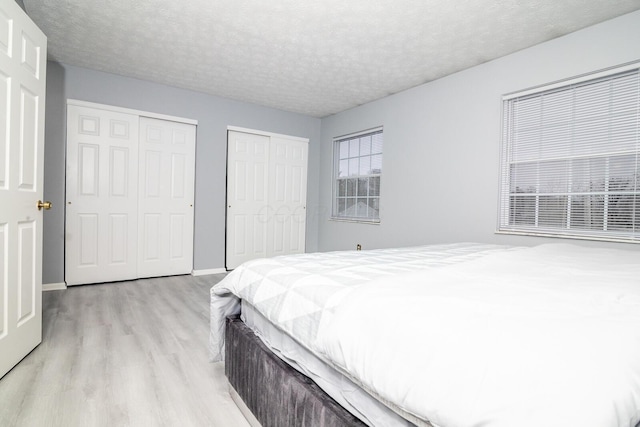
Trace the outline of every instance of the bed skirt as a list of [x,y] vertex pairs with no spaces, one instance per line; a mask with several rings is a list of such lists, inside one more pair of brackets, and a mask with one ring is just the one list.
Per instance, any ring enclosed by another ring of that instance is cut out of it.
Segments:
[[327,395],[310,379],[297,371],[271,353],[258,337],[237,316],[227,318],[226,324],[225,373],[230,383],[263,427],[280,427],[365,426],[365,424],[343,408]]

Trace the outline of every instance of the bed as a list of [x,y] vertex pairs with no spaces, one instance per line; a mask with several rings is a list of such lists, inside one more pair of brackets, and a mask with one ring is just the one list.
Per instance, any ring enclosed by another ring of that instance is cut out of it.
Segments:
[[[318,253],[262,259],[245,263],[211,289],[211,361],[226,360],[232,386],[240,385],[252,403],[249,408],[263,425],[473,426],[579,426],[583,427],[636,426],[640,421],[640,251],[590,248],[566,244],[548,244],[530,248],[467,243],[379,250]],[[292,381],[275,381],[290,370]],[[234,342],[225,347],[225,329]],[[291,393],[288,402],[275,388]],[[297,391],[309,384],[311,391]],[[296,418],[287,418],[294,411]]]

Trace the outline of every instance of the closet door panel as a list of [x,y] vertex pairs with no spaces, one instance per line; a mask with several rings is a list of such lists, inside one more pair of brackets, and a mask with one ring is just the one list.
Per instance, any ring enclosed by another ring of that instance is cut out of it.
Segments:
[[270,152],[269,181],[269,205],[272,210],[272,216],[268,222],[267,232],[268,256],[301,253],[305,252],[306,206],[306,194],[308,143],[276,136],[271,137]]
[[270,208],[267,197],[268,193],[269,143],[270,138],[266,136],[234,131],[228,131],[227,206],[226,269],[233,269],[248,260],[266,256],[266,227]]
[[187,124],[149,118],[140,117],[140,155],[143,160],[140,164],[139,179],[139,235],[140,249],[138,255],[138,277],[146,277],[185,274],[192,272],[193,246],[193,218],[195,159],[195,126]]
[[69,105],[67,112],[67,163],[65,265],[65,281],[70,285],[132,279],[136,278],[137,232],[138,117],[134,115],[73,105]]

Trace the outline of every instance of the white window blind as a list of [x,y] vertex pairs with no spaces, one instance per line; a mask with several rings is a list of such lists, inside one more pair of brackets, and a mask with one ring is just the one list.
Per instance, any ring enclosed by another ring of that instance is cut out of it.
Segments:
[[640,73],[636,64],[635,68],[613,71],[606,75],[531,92],[504,100],[500,203],[498,231],[567,237],[640,242]]
[[373,130],[334,139],[334,178],[332,218],[337,219],[377,223],[380,219],[379,213],[380,207],[380,187],[382,168],[383,130],[379,128]]

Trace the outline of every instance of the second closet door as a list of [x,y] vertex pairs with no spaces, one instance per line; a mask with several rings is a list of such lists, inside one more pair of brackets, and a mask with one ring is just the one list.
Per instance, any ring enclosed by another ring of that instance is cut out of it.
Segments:
[[191,273],[192,268],[193,248],[193,229],[195,126],[177,122],[141,117],[140,122],[139,172],[138,259],[138,277],[149,277]]
[[305,252],[306,202],[308,140],[280,135],[268,135],[229,130],[228,135],[227,186],[226,269],[234,269],[244,262],[258,258],[301,253]]
[[226,246],[226,269],[232,269],[249,260],[267,256],[267,248],[268,202],[269,153],[270,143],[270,138],[266,136],[242,132],[228,131],[227,207]]

